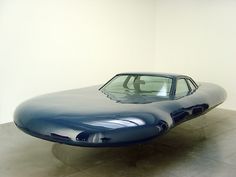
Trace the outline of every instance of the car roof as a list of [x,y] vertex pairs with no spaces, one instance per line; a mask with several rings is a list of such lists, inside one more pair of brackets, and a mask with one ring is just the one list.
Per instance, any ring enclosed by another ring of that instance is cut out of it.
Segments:
[[144,75],[159,76],[172,78],[183,77],[190,77],[185,75],[179,74],[169,73],[153,72],[123,72],[125,73],[120,73],[116,75]]

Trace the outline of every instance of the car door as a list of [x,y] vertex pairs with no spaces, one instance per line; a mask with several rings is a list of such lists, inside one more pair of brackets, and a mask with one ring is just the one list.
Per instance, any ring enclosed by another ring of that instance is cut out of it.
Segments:
[[202,99],[195,95],[195,91],[196,92],[198,88],[196,84],[188,78],[178,78],[176,82],[175,98],[178,103],[179,103],[180,107],[172,113],[171,114],[172,117],[175,123],[179,123],[198,116],[202,114],[203,114],[203,112],[207,110],[209,106],[205,103],[202,103]]
[[189,106],[187,99],[185,97],[191,93],[191,89],[190,89],[188,84],[185,78],[177,78],[176,83],[175,91],[174,92],[174,96],[178,105],[179,105],[175,111],[171,113],[171,117],[172,117],[174,123],[177,124],[187,120],[187,119],[190,114],[188,110],[188,109],[185,108]]

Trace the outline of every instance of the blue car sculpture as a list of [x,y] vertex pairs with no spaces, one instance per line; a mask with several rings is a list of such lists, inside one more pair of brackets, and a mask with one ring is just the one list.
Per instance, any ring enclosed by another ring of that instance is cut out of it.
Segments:
[[16,110],[14,116],[14,121],[17,127],[28,134],[42,139],[65,144],[78,146],[95,147],[121,146],[129,144],[142,142],[164,134],[180,123],[202,115],[222,103],[226,98],[226,93],[224,89],[214,84],[208,83],[204,83],[196,84],[192,78],[184,75],[155,73],[122,73],[116,75],[103,86],[96,86],[59,92],[36,97],[21,104]]

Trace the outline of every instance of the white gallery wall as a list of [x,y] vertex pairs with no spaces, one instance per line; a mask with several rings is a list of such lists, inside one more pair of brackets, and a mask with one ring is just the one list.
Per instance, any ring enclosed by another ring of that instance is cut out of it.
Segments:
[[195,80],[213,82],[224,86],[228,93],[228,99],[222,106],[223,108],[236,110],[236,85],[233,80],[236,75],[236,1],[231,0],[123,0],[22,0],[0,0],[0,123],[8,122],[13,120],[13,113],[16,106],[23,101],[37,95],[61,90],[77,88],[91,85],[104,83],[115,74],[124,71],[145,71],[182,73],[192,76]]
[[236,110],[236,84],[235,80],[236,74],[236,1],[234,0],[156,0],[156,59],[155,63],[157,70],[161,71],[187,74],[199,81],[212,82],[221,85],[226,89],[228,96],[226,102],[221,105],[223,108]]
[[29,98],[40,94],[67,89],[78,88],[90,85],[101,84],[105,82],[118,72],[129,71],[138,71],[140,70],[149,71],[153,69],[155,46],[155,0],[74,0],[70,1],[64,0],[1,0],[0,3],[0,123],[8,122],[13,120],[13,112],[16,106],[21,102]]

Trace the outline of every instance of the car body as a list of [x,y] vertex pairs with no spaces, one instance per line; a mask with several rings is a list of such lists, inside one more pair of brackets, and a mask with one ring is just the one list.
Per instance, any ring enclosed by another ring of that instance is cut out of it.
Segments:
[[16,110],[14,116],[14,121],[17,127],[26,133],[39,138],[55,142],[78,146],[96,147],[119,146],[142,142],[164,134],[177,125],[181,123],[204,114],[220,104],[226,99],[226,93],[224,89],[217,85],[209,83],[202,83],[196,84],[192,78],[184,75],[156,73],[122,73],[116,75],[103,86],[95,86],[58,92],[36,97],[22,103]]

